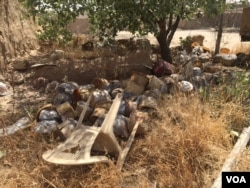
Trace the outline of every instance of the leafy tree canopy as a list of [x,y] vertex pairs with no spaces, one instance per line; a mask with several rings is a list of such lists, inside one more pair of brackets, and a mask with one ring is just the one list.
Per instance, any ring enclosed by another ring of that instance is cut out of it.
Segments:
[[208,15],[218,14],[223,11],[223,0],[19,0],[25,5],[33,16],[38,14],[38,24],[43,27],[39,35],[40,39],[45,40],[49,40],[62,42],[70,40],[71,35],[65,27],[79,15],[83,14],[87,14],[91,25],[91,31],[102,39],[115,36],[118,31],[125,30],[143,35],[151,32],[157,37],[161,48],[163,59],[171,61],[169,54],[170,52],[168,47],[181,19],[190,19],[194,16],[198,9],[202,9]]
[[210,14],[212,13],[216,14],[221,11],[220,6],[222,4],[222,0],[69,0],[18,0],[21,2],[27,7],[30,14],[33,15],[39,15],[38,24],[42,26],[44,32],[46,32],[54,28],[55,32],[62,31],[58,28],[65,28],[68,23],[75,19],[78,15],[87,13],[92,24],[92,31],[93,31],[103,37],[114,36],[118,31],[126,29],[133,33],[137,32],[140,34],[145,34],[149,32],[157,34],[159,31],[157,25],[160,21],[179,17],[181,19],[188,19],[192,17],[198,8],[205,8],[206,12]]

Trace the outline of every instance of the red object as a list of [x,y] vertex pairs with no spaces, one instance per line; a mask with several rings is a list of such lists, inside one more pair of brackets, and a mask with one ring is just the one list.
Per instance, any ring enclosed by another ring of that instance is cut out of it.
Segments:
[[154,75],[158,77],[167,76],[171,75],[173,73],[174,67],[173,65],[161,59],[159,59],[153,66],[152,70]]
[[72,105],[75,110],[77,103],[77,102],[82,100],[82,99],[79,89],[75,89],[72,95]]

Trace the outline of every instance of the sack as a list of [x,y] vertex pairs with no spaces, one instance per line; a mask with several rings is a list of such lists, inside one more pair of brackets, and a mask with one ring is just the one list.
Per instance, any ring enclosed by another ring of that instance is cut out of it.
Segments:
[[172,75],[170,74],[174,73],[174,66],[171,64],[161,59],[159,59],[153,66],[152,70],[154,75],[158,77],[167,76]]

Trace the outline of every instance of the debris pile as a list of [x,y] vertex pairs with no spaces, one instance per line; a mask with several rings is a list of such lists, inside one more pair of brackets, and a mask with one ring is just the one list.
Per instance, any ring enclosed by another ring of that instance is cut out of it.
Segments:
[[[41,107],[38,111],[34,123],[33,130],[38,134],[52,134],[61,141],[64,141],[64,145],[59,145],[57,149],[46,154],[46,159],[53,161],[57,160],[61,151],[67,150],[65,144],[79,145],[78,152],[86,152],[90,155],[90,149],[86,147],[89,144],[78,137],[88,135],[91,141],[90,148],[94,143],[95,139],[107,137],[105,141],[101,139],[101,142],[106,142],[112,146],[106,147],[122,155],[122,149],[116,144],[123,141],[128,142],[133,139],[134,134],[144,135],[151,128],[148,121],[151,116],[157,116],[157,112],[161,99],[164,94],[172,94],[177,90],[186,94],[190,94],[194,91],[209,93],[209,89],[212,85],[221,83],[221,81],[231,83],[235,78],[235,71],[242,71],[242,69],[231,69],[231,66],[245,66],[248,62],[248,56],[241,54],[231,54],[229,49],[222,48],[219,54],[212,56],[211,50],[202,46],[204,37],[197,37],[198,41],[192,41],[190,52],[180,47],[177,52],[177,57],[173,65],[161,59],[156,58],[151,67],[145,66],[152,74],[147,74],[137,71],[132,72],[129,79],[125,80],[110,80],[100,77],[96,77],[90,84],[80,85],[76,82],[64,80],[64,82],[50,81],[44,77],[40,77],[32,81],[34,89],[43,89],[49,95],[53,96],[49,104]],[[26,118],[18,121],[12,126],[0,130],[0,136],[6,136],[24,128],[28,127],[30,122]],[[83,158],[81,162],[72,161],[74,157],[78,156],[78,153],[71,154],[70,164],[82,164],[89,163],[90,156]],[[9,91],[6,85],[0,82],[0,95],[6,95]],[[108,124],[112,127],[112,132],[101,129]],[[116,104],[117,111],[113,109]],[[143,120],[138,123],[138,119]],[[59,54],[60,56],[61,51],[57,51]],[[102,158],[106,161],[106,157]],[[64,164],[61,160],[60,164]],[[65,155],[69,156],[69,153]]]

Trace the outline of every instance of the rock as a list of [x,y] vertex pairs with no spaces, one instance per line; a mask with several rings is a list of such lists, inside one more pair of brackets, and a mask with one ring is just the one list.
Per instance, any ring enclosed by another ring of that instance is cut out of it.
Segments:
[[198,42],[200,46],[203,46],[203,42],[205,38],[203,35],[193,35],[191,38],[192,42]]
[[187,81],[180,81],[179,83],[178,81],[178,86],[181,91],[184,92],[189,92],[193,90],[194,88],[193,84]]
[[29,55],[31,56],[35,56],[33,57],[40,55],[41,54],[38,50],[34,49],[36,50],[30,50],[30,51]]
[[62,50],[54,50],[56,51],[52,52],[51,56],[52,60],[58,60],[64,57],[65,52]]
[[48,83],[46,87],[46,91],[47,93],[51,93],[55,92],[57,87],[58,87],[59,83],[60,82],[55,81],[51,81],[53,82]]
[[196,76],[201,76],[201,68],[198,67],[194,67],[193,70],[193,75]]
[[189,81],[193,84],[194,88],[194,89],[199,90],[201,88],[205,88],[209,85],[208,84],[205,78],[206,77],[201,76],[195,76]]
[[135,111],[132,113],[131,114],[129,118],[128,127],[129,133],[131,133],[136,122],[138,118],[139,117],[143,119],[143,122],[139,124],[139,126],[137,130],[136,135],[145,135],[149,130],[149,124],[147,123],[149,119],[148,114],[149,113],[139,111]]
[[221,63],[225,66],[233,66],[235,63],[237,59],[237,56],[234,54],[226,54],[222,55],[222,62]]
[[148,86],[147,84],[147,89],[151,90],[154,89],[160,89],[165,83],[157,77],[155,76],[150,76]]
[[173,82],[177,82],[176,83],[183,80],[184,78],[182,75],[178,74],[172,74],[170,77],[175,81]]
[[215,64],[208,62],[210,63],[207,63],[203,64],[203,71],[209,73],[214,73],[222,71],[222,66],[218,65],[219,64]]
[[109,102],[111,101],[111,97],[108,92],[107,90],[97,90],[92,93],[92,97],[90,103],[90,105],[88,105],[92,108],[95,108],[95,105],[102,102]]
[[66,82],[68,83],[63,83],[59,84],[57,88],[56,87],[57,92],[62,92],[67,94],[72,95],[75,89],[79,88],[79,85],[75,82]]
[[9,86],[6,84],[2,82],[0,82],[0,96],[5,96],[10,94],[11,93],[10,90],[10,86]]
[[237,56],[234,54],[218,54],[214,57],[213,62],[216,63],[220,63],[225,66],[233,66],[235,63],[237,59]]
[[107,88],[109,84],[108,80],[107,80],[103,78],[97,78],[93,79],[93,80],[91,84],[93,84],[95,87],[96,88],[101,90],[106,89],[107,89]]
[[112,89],[111,96],[113,98],[115,98],[118,93],[123,93],[124,91],[125,90],[121,88],[117,88],[113,90]]
[[139,102],[138,107],[139,110],[152,109],[157,110],[158,106],[158,103],[156,98],[155,97],[142,95],[140,98]]
[[43,77],[38,77],[40,78],[35,79],[32,84],[34,85],[32,86],[36,89],[39,89],[46,88],[48,83],[49,83],[49,80],[48,79]]
[[26,60],[22,61],[16,61],[12,63],[12,65],[14,69],[15,70],[20,71],[24,71],[30,68],[30,63]]
[[203,63],[204,63],[208,62],[211,58],[211,54],[207,53],[201,53],[199,56],[199,60]]
[[130,93],[135,95],[139,95],[143,94],[144,90],[145,92],[145,87],[137,84],[134,82],[130,80],[129,81],[127,84],[126,89],[125,87],[125,92]]
[[249,65],[250,59],[250,55],[243,53],[237,53],[239,54],[235,54],[237,55],[237,59],[235,63],[236,66],[243,68],[249,68],[250,64]]
[[84,51],[93,51],[94,47],[94,43],[91,41],[87,41],[89,42],[85,42],[85,43],[81,45],[81,49]]
[[[75,113],[76,117],[77,117],[79,118],[82,112],[83,108],[84,106],[85,108],[86,102],[82,101],[78,101],[77,104],[75,111]],[[93,112],[93,109],[88,106],[86,112],[85,117],[84,115],[83,121],[88,120]]]
[[113,128],[114,134],[119,137],[127,139],[129,137],[128,126],[128,118],[125,117],[121,115],[117,115],[117,116],[114,123]]
[[57,121],[53,120],[42,120],[44,121],[37,122],[34,128],[35,132],[40,134],[53,133],[56,129],[57,131],[57,126],[59,123]]
[[38,121],[47,120],[59,120],[61,119],[56,110],[50,110],[45,109],[41,110],[37,118],[38,118]]
[[56,93],[52,100],[52,104],[54,105],[58,105],[62,104],[66,102],[72,103],[72,96],[70,94],[64,93],[59,93],[61,92],[57,93]]
[[73,108],[69,102],[65,102],[61,104],[56,106],[56,110],[59,115],[61,116],[62,120],[65,120],[70,118],[74,118],[76,116],[75,112]]
[[192,54],[200,55],[200,54],[204,53],[203,48],[200,46],[195,46],[192,50]]

